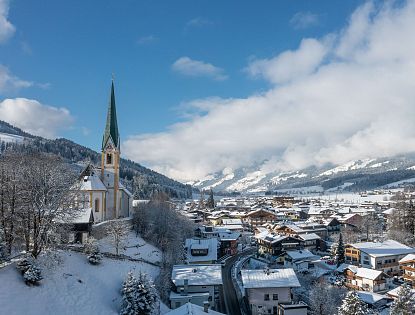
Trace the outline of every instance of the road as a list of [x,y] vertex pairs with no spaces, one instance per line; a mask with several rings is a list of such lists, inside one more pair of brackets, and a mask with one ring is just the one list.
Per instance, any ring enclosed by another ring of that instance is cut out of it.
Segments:
[[238,254],[231,258],[226,261],[226,265],[222,268],[223,290],[223,295],[225,302],[226,310],[226,314],[231,315],[241,315],[240,307],[240,303],[238,300],[232,280],[232,268],[236,261],[241,257],[252,254],[255,250],[251,250],[246,252]]

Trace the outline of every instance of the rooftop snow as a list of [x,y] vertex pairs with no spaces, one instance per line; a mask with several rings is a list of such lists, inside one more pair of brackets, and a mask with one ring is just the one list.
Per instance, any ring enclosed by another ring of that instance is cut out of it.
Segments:
[[264,270],[241,270],[242,276],[243,287],[246,289],[251,288],[268,288],[291,287],[299,287],[301,286],[293,269],[290,268],[286,269],[269,269],[268,271]]
[[[205,312],[203,307],[190,303],[186,303],[180,307],[169,312],[164,315],[206,315],[207,313]],[[209,310],[207,314],[218,315],[225,315],[222,313],[220,313],[213,310]]]
[[387,240],[382,243],[372,242],[367,242],[351,244],[354,247],[368,254],[373,257],[378,257],[396,255],[415,253],[415,249],[402,244],[396,241],[392,240]]
[[298,250],[296,251],[286,251],[286,254],[292,258],[293,260],[297,260],[316,257],[319,257],[315,255],[308,250]]
[[177,265],[173,266],[172,275],[172,279],[173,283],[177,286],[184,286],[184,280],[187,279],[190,286],[195,285],[222,285],[222,273],[221,266],[212,264],[213,265]]

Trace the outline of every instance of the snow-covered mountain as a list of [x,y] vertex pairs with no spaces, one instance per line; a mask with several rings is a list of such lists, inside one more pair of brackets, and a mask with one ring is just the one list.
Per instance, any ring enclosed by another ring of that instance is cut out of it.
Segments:
[[356,191],[376,188],[386,186],[392,186],[407,182],[411,182],[415,181],[415,153],[402,156],[398,156],[387,158],[354,160],[341,165],[327,165],[319,167],[310,167],[306,169],[290,172],[266,171],[269,167],[264,167],[265,163],[269,166],[269,162],[265,161],[254,166],[235,169],[226,168],[221,172],[214,173],[200,180],[188,183],[197,188],[205,190],[211,188],[215,191],[225,192],[260,193],[268,191],[321,191],[325,190],[332,191],[343,190]]
[[4,133],[0,132],[0,144],[1,142],[10,143],[21,143],[23,142],[25,138],[23,136],[12,134]]

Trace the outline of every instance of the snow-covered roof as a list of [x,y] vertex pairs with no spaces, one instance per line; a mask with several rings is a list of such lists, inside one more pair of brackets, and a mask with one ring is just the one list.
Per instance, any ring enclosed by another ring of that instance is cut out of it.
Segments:
[[90,223],[91,217],[92,215],[92,221],[93,219],[93,213],[92,208],[83,208],[81,209],[77,209],[72,213],[68,213],[68,215],[64,218],[57,220],[58,223],[79,224],[81,224]]
[[355,243],[350,245],[354,247],[371,256],[375,257],[379,257],[415,253],[415,249],[405,245],[393,240],[387,240],[383,242],[369,242]]
[[[187,247],[187,251],[186,258],[188,263],[198,262],[215,261],[217,260],[217,256],[218,238],[196,239],[190,238],[192,239],[186,239],[185,244],[186,249]],[[204,249],[208,249],[207,255],[198,256],[194,256],[190,253],[192,249],[197,249],[197,246],[199,246]]]
[[243,230],[243,226],[241,225],[233,224],[235,225],[224,225],[220,226],[222,227],[229,230]]
[[290,268],[286,269],[280,269],[258,270],[241,270],[243,286],[245,289],[252,288],[267,288],[290,287],[299,287],[301,286],[293,269]]
[[313,240],[321,239],[321,237],[314,233],[307,233],[305,234],[299,234],[299,237],[305,241],[312,240]]
[[89,176],[84,176],[81,180],[80,190],[83,191],[107,191],[106,187],[105,186],[102,182],[100,178],[95,174],[93,174]]
[[309,258],[315,258],[319,257],[315,255],[308,250],[296,250],[294,251],[286,251],[286,255],[287,255],[293,259],[294,261],[299,260],[301,260]]
[[119,189],[124,191],[130,198],[134,196],[133,195],[120,181],[119,184]]
[[222,242],[223,241],[237,240],[241,235],[240,233],[236,232],[229,233],[225,232],[219,232],[219,238]]
[[382,300],[383,299],[388,299],[386,296],[375,293],[364,291],[357,291],[357,296],[358,294],[359,299],[368,304],[372,305]]
[[180,307],[170,311],[165,314],[166,315],[204,315],[208,314],[217,315],[223,315],[225,314],[212,310],[209,309],[208,313],[204,312],[204,308],[200,306],[188,302]]
[[399,263],[407,262],[408,261],[415,260],[415,254],[409,254],[407,255],[400,260],[399,259]]
[[[389,295],[396,298],[397,296],[398,298],[398,293],[401,287],[399,286],[387,292],[387,295]],[[411,291],[414,295],[415,293],[415,289],[411,289]]]
[[222,285],[222,274],[221,265],[210,264],[208,265],[174,265],[172,272],[172,282],[177,286],[184,286],[184,280],[187,279],[189,286],[196,285]]
[[367,279],[374,280],[378,278],[383,272],[378,270],[375,270],[367,268],[357,268],[357,270],[355,274],[358,277],[366,278]]
[[241,219],[222,219],[222,224],[225,225],[242,225],[242,223]]

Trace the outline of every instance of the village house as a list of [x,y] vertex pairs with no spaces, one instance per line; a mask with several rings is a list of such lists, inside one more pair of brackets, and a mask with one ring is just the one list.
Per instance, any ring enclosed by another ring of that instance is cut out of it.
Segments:
[[409,254],[399,260],[399,264],[400,268],[403,272],[403,276],[404,280],[411,284],[414,289],[415,289],[415,254]]
[[[289,268],[287,269],[276,269],[254,270],[241,270],[243,288],[245,292],[252,315],[267,314],[278,314],[278,306],[282,304],[291,305],[293,297],[291,290],[301,286],[293,269]],[[288,313],[291,314],[307,314],[307,305],[303,304],[295,313]]]
[[170,309],[176,309],[189,302],[203,307],[205,301],[209,302],[209,307],[215,309],[218,307],[218,301],[219,291],[223,283],[222,280],[222,271],[220,265],[175,265],[174,264],[171,277],[174,287],[170,295]]
[[294,250],[303,248],[303,241],[298,238],[292,237],[287,235],[271,233],[266,231],[255,236],[258,246],[258,254],[266,254],[277,257],[287,250]]
[[186,239],[185,243],[186,259],[186,263],[191,264],[212,264],[216,262],[218,258],[218,238],[209,238],[205,239],[195,238]]
[[383,291],[389,289],[392,284],[392,278],[386,274],[382,271],[354,266],[352,265],[343,264],[335,271],[337,271],[343,274],[345,278],[345,286],[351,289],[356,290],[364,291],[375,292]]
[[259,210],[255,210],[248,213],[244,216],[243,221],[249,225],[252,229],[258,226],[260,226],[266,223],[274,223],[278,221],[276,216],[275,213],[267,210],[261,209],[257,209]]
[[363,267],[382,271],[389,275],[399,275],[401,272],[399,268],[399,261],[407,255],[415,253],[415,249],[402,244],[393,240],[387,240],[383,242],[368,242],[349,244],[345,245],[345,262],[349,264],[361,266]]
[[219,240],[220,244],[219,255],[221,257],[227,255],[235,255],[238,253],[238,249],[239,239],[242,235],[238,232],[219,232]]
[[297,250],[295,251],[287,251],[284,256],[284,267],[291,268],[292,268],[296,271],[308,270],[309,269],[314,267],[313,261],[317,260],[321,257],[316,255],[307,250]]

